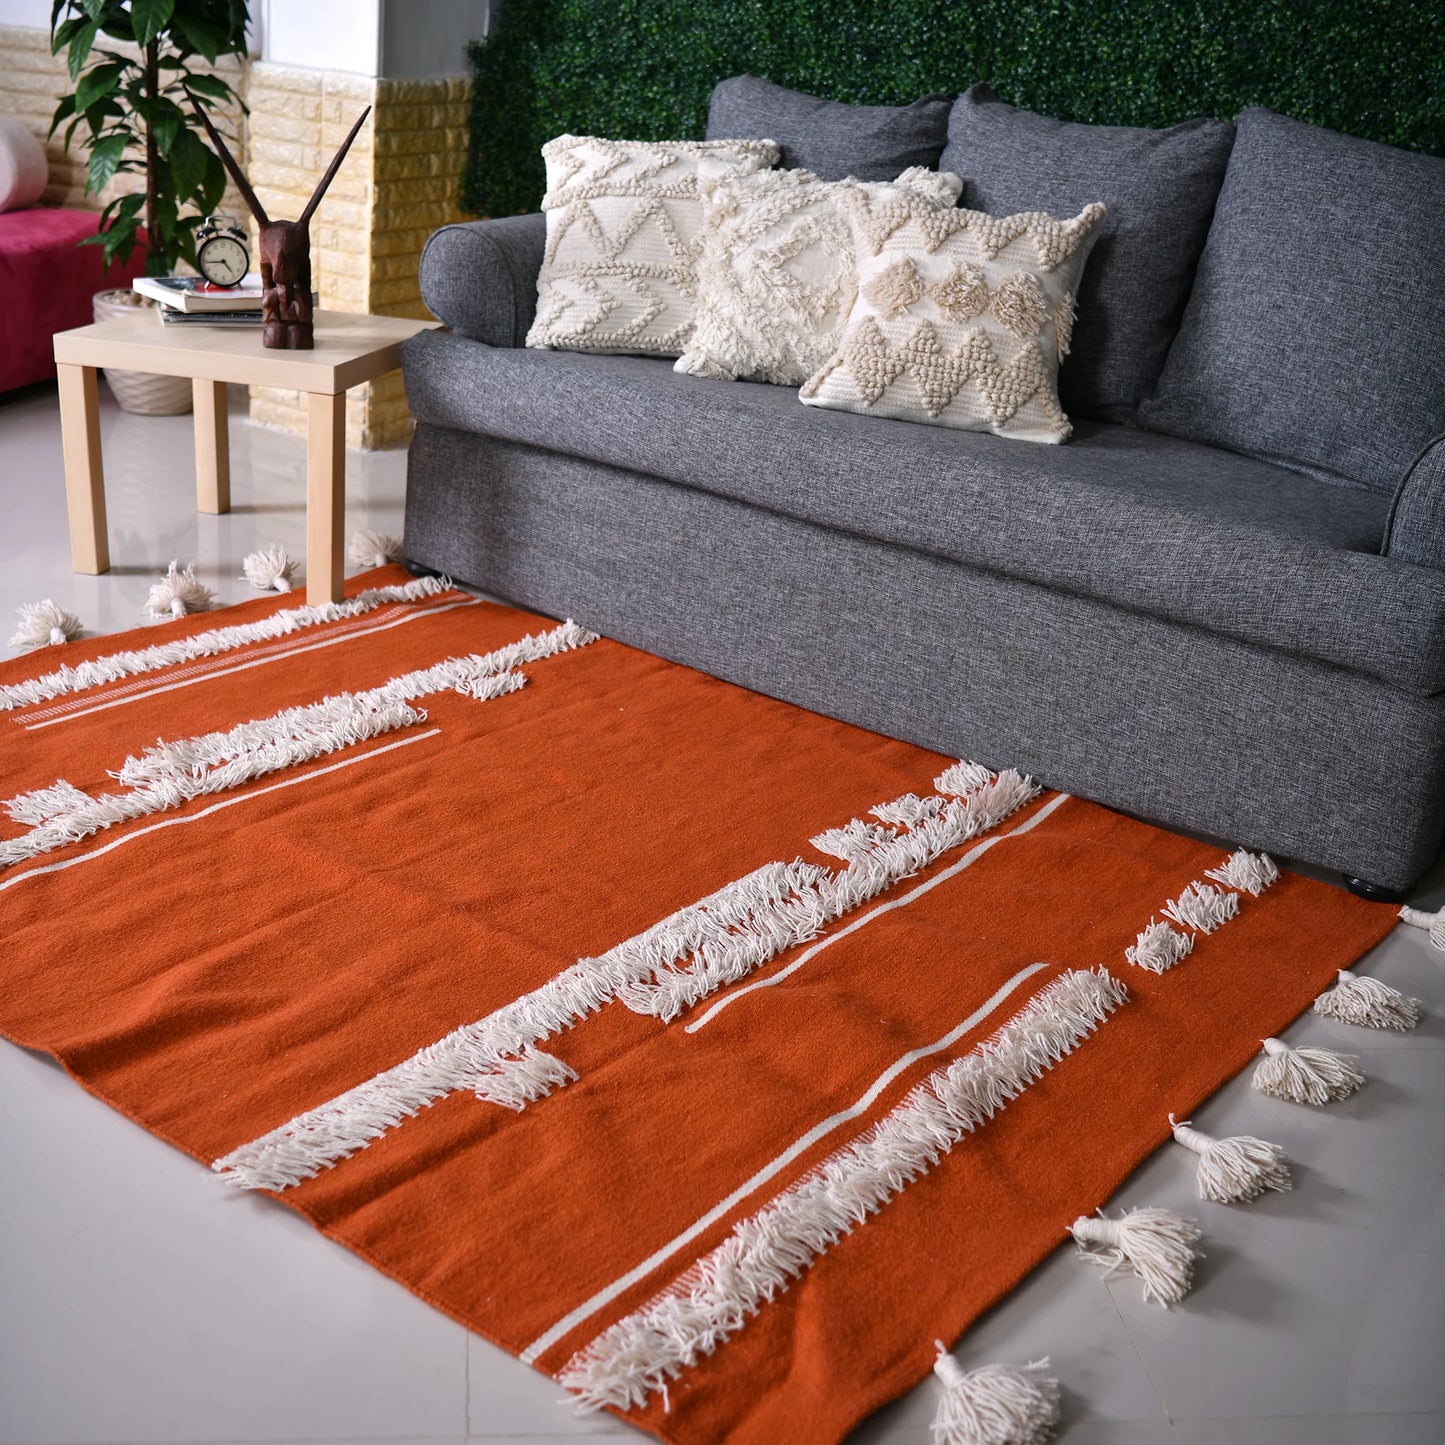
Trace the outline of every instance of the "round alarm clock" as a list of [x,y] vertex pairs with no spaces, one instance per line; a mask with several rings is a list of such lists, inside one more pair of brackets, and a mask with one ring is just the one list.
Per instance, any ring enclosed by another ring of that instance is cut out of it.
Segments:
[[213,285],[227,288],[237,286],[248,272],[250,260],[246,242],[246,234],[233,216],[218,213],[207,217],[197,231],[197,268],[202,277]]

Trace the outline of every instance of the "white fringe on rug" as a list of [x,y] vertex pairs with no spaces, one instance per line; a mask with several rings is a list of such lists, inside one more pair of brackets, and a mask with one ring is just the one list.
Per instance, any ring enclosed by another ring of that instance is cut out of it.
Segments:
[[1445,910],[1431,911],[1405,906],[1400,909],[1400,917],[1403,923],[1427,931],[1430,943],[1436,948],[1445,951]]
[[353,618],[390,604],[414,602],[451,589],[446,579],[420,578],[406,584],[369,590],[347,601],[280,610],[257,622],[231,625],[139,649],[125,651],[59,669],[32,680],[0,686],[0,711],[25,707],[130,677],[220,654],[256,642],[273,640],[310,627]]
[[1409,996],[1377,979],[1343,969],[1338,971],[1338,983],[1315,1000],[1313,1010],[1317,1015],[1357,1026],[1406,1031],[1417,1027],[1423,1016],[1424,1006],[1421,1000]]
[[131,791],[92,797],[66,783],[17,797],[5,805],[13,818],[17,810],[38,820],[26,834],[0,842],[0,867],[7,867],[77,841],[122,822],[179,807],[201,795],[230,790],[278,770],[309,761],[346,746],[422,721],[426,715],[408,705],[415,699],[449,689],[482,699],[516,690],[526,679],[511,669],[597,640],[597,636],[568,621],[546,634],[531,636],[487,654],[455,658],[392,680],[373,690],[340,694],[313,705],[293,708],[219,732],[158,744],[125,761],[114,776]]
[[985,772],[987,783],[964,801],[941,800],[914,832],[891,838],[879,850],[836,874],[801,861],[768,863],[594,958],[583,958],[536,989],[482,1019],[463,1026],[403,1062],[216,1160],[212,1167],[237,1186],[282,1191],[338,1163],[441,1098],[500,1068],[507,1059],[578,1023],[614,1000],[663,1018],[731,978],[742,976],[793,944],[813,937],[821,926],[932,861],[938,853],[1006,816],[1041,791],[1032,781],[1008,770],[996,777]]
[[1279,1039],[1270,1038],[1263,1041],[1264,1058],[1257,1066],[1252,1077],[1252,1088],[1269,1096],[1290,1102],[1320,1106],[1349,1097],[1360,1088],[1365,1079],[1356,1057],[1322,1049],[1308,1048],[1293,1049]]
[[1264,853],[1254,854],[1242,849],[1232,853],[1223,865],[1205,871],[1205,875],[1229,887],[1257,897],[1279,879],[1279,870],[1270,857]]
[[1286,1152],[1278,1145],[1250,1136],[1235,1136],[1216,1139],[1192,1128],[1187,1121],[1177,1123],[1170,1114],[1169,1121],[1176,1141],[1199,1156],[1196,1180],[1200,1197],[1213,1202],[1228,1203],[1250,1202],[1269,1190],[1284,1192],[1293,1188]]
[[834,1153],[763,1208],[737,1224],[727,1238],[645,1306],[615,1323],[569,1361],[557,1381],[578,1395],[580,1412],[637,1407],[743,1327],[749,1317],[808,1270],[817,1258],[933,1166],[962,1139],[979,1128],[1088,1037],[1128,997],[1125,988],[1101,969],[1064,973],[1046,987],[991,1038],[951,1064],[937,1070],[853,1144]]
[[1058,1380],[1050,1374],[1048,1357],[1021,1367],[1004,1364],[988,1364],[966,1372],[937,1340],[938,1357],[933,1371],[944,1387],[931,1429],[935,1445],[1043,1445],[1051,1439],[1060,1417],[1060,1389]]
[[1177,898],[1166,904],[1162,910],[1166,916],[1180,925],[1208,935],[1238,914],[1239,898],[1237,893],[1223,891],[1206,884],[1192,882]]
[[20,617],[19,627],[8,643],[12,647],[29,649],[52,645],[62,645],[78,636],[83,627],[76,616],[49,599],[38,602],[21,604],[17,610]]
[[378,531],[358,530],[352,534],[348,544],[347,556],[350,564],[357,567],[377,567],[402,560],[404,555],[402,539]]
[[1151,917],[1150,923],[1137,935],[1136,944],[1125,948],[1125,957],[1130,964],[1157,974],[1166,971],[1192,952],[1195,942],[1191,934],[1183,934]]
[[289,558],[284,546],[277,544],[258,550],[246,556],[243,562],[244,579],[257,589],[287,592],[291,590],[296,563]]
[[1130,1210],[1118,1219],[1082,1215],[1070,1228],[1082,1258],[1109,1273],[1124,1269],[1142,1279],[1144,1298],[1168,1307],[1182,1300],[1190,1288],[1201,1232],[1197,1222],[1168,1209],[1143,1207]]
[[188,613],[209,608],[215,600],[215,592],[195,577],[195,564],[189,562],[184,569],[178,569],[178,561],[172,560],[164,579],[153,584],[143,610],[153,617],[179,619]]
[[557,1058],[529,1047],[523,1048],[518,1056],[504,1059],[493,1067],[481,1072],[470,1082],[478,1099],[517,1111],[580,1077],[572,1068]]

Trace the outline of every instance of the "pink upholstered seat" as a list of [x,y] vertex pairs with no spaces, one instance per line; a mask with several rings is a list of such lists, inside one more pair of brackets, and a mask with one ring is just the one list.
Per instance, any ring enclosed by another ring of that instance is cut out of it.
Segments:
[[99,246],[78,246],[78,240],[97,231],[97,212],[51,207],[34,207],[0,214],[0,392],[55,376],[51,337],[57,332],[91,322],[93,293],[108,286],[128,288],[131,278],[144,270],[144,253],[139,247],[128,262],[104,270]]

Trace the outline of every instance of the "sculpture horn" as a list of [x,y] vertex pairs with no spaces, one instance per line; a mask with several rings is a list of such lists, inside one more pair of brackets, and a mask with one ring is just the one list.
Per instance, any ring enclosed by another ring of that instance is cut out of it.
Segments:
[[185,92],[196,114],[201,121],[224,165],[259,225],[264,226],[269,225],[269,219],[263,207],[225,142],[208,117],[193,93],[187,87]]
[[320,181],[298,220],[298,224],[305,226],[315,211],[348,151],[371,110],[369,104],[361,114]]

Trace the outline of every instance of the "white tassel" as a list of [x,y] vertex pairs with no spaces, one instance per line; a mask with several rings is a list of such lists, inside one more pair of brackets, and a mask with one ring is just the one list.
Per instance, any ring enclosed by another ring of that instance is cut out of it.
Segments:
[[1268,1190],[1290,1191],[1292,1183],[1287,1157],[1281,1146],[1250,1136],[1238,1136],[1216,1139],[1192,1128],[1188,1121],[1176,1123],[1172,1114],[1169,1118],[1175,1140],[1200,1157],[1197,1175],[1198,1192],[1203,1199],[1226,1204],[1252,1201]]
[[964,797],[990,783],[996,775],[987,768],[976,762],[962,760],[948,767],[933,781],[938,793],[956,797]]
[[1400,909],[1401,920],[1408,925],[1428,931],[1430,943],[1436,948],[1445,951],[1445,909],[1433,912],[1405,906]]
[[1319,996],[1314,1003],[1314,1013],[1347,1024],[1404,1031],[1417,1027],[1423,1014],[1424,1003],[1372,977],[1361,976],[1344,969],[1338,971],[1338,984]]
[[277,544],[250,553],[243,562],[244,579],[257,589],[288,593],[291,589],[296,563],[289,558],[284,546]]
[[1131,964],[1157,974],[1166,971],[1190,953],[1195,945],[1192,935],[1180,933],[1165,923],[1158,922],[1151,917],[1149,925],[1137,935],[1136,944],[1125,948],[1126,959]]
[[10,640],[10,646],[20,648],[33,648],[50,645],[60,645],[78,636],[82,628],[79,619],[49,598],[39,602],[22,604],[17,610],[21,620],[17,630]]
[[939,1353],[933,1369],[945,1389],[931,1428],[935,1445],[1042,1445],[1051,1438],[1060,1415],[1060,1390],[1058,1381],[1048,1373],[1050,1361],[1046,1358],[1021,1367],[1002,1364],[990,1364],[965,1372],[939,1341],[935,1342]]
[[359,530],[352,534],[348,547],[348,560],[352,566],[365,567],[381,566],[390,562],[403,560],[403,544],[401,539],[392,535],[370,530]]
[[210,606],[215,597],[214,591],[200,582],[195,575],[195,564],[189,564],[182,570],[178,568],[178,563],[173,560],[164,579],[152,585],[144,610],[153,616],[180,618],[193,611],[202,610]]
[[1292,1049],[1279,1039],[1271,1038],[1262,1041],[1265,1057],[1257,1066],[1252,1079],[1253,1087],[1266,1095],[1287,1101],[1320,1106],[1349,1097],[1363,1084],[1364,1076],[1355,1057],[1327,1050],[1311,1048]]
[[1256,897],[1278,880],[1280,871],[1268,855],[1261,853],[1256,855],[1242,849],[1233,853],[1220,868],[1206,870],[1206,876],[1233,888]]
[[1145,1300],[1152,1299],[1167,1307],[1180,1301],[1188,1293],[1197,1256],[1195,1246],[1202,1235],[1197,1222],[1168,1209],[1144,1207],[1132,1210],[1118,1219],[1084,1216],[1076,1220],[1070,1230],[1084,1258],[1109,1272],[1124,1268],[1143,1280]]
[[1206,934],[1212,933],[1225,922],[1236,916],[1239,905],[1239,894],[1218,890],[1209,885],[1193,882],[1175,899],[1166,904],[1162,910],[1166,916],[1181,925]]

